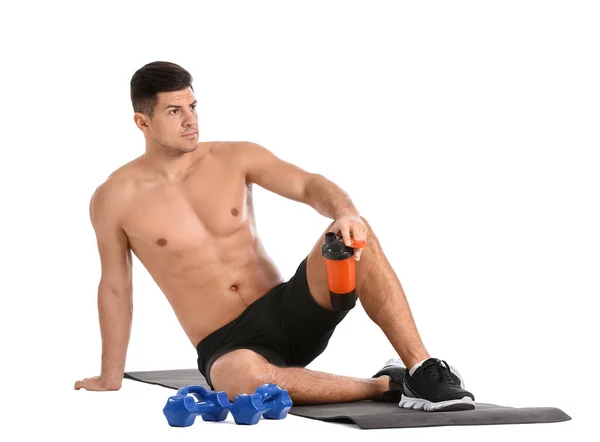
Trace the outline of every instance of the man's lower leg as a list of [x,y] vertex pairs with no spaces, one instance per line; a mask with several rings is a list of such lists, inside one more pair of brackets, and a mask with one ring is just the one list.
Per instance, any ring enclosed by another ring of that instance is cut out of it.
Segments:
[[274,367],[271,374],[272,382],[287,390],[295,405],[301,405],[335,403],[349,402],[374,399],[378,398],[389,389],[389,381],[388,377],[364,379],[343,376],[296,367]]
[[361,259],[357,263],[357,278],[356,289],[362,306],[367,314],[382,330],[408,369],[430,356],[423,343],[418,331],[411,311],[400,281],[383,252],[377,238],[370,228],[368,243],[362,252]]

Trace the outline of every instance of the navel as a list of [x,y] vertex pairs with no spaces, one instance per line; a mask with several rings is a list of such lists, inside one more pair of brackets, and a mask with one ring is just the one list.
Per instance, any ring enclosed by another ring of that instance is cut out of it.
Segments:
[[167,240],[163,238],[161,238],[157,240],[157,244],[160,246],[165,246],[167,244]]
[[237,216],[239,212],[238,213],[238,209],[234,208],[231,210],[231,214],[234,216]]
[[238,288],[239,287],[235,284],[231,286],[230,289],[236,291]]

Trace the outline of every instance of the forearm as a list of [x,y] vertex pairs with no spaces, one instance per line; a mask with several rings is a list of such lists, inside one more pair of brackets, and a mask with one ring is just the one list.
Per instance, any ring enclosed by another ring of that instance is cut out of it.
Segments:
[[306,190],[307,203],[323,216],[333,219],[337,219],[344,215],[360,215],[348,194],[342,189],[334,183],[323,176],[317,174],[307,183]]
[[98,306],[102,343],[101,376],[102,380],[110,384],[121,384],[124,371],[127,349],[130,337],[132,318],[132,310],[131,293],[126,291],[119,293],[105,287],[101,286],[98,291]]

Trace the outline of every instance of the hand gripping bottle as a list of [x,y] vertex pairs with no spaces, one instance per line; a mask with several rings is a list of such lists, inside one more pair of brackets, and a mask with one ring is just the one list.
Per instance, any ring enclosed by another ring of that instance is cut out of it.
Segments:
[[348,311],[355,307],[357,297],[355,285],[356,281],[354,251],[355,248],[361,248],[366,245],[366,241],[362,241],[351,239],[352,243],[352,247],[346,246],[343,242],[343,238],[337,236],[332,232],[325,233],[325,240],[321,248],[322,254],[324,258],[332,306],[335,311]]

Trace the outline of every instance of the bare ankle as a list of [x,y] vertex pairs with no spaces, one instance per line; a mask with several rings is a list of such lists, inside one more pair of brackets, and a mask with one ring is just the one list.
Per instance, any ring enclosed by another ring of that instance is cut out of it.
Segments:
[[377,388],[374,398],[379,398],[386,392],[390,390],[390,383],[391,379],[387,376],[384,375],[373,379],[374,382]]

